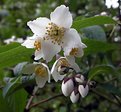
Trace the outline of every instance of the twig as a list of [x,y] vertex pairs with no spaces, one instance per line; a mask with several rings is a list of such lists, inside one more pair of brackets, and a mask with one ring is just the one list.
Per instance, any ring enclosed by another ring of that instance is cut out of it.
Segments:
[[113,77],[113,78],[107,81],[101,82],[97,82],[100,84],[104,84],[117,80],[117,77]]
[[98,95],[104,98],[110,102],[118,106],[120,106],[118,103],[112,100],[106,95],[102,94],[102,93],[97,91],[93,89],[92,88],[92,92],[93,92]]
[[28,102],[25,108],[27,110],[29,110],[29,108],[34,97],[38,89],[38,87],[35,87],[33,91],[32,95],[28,101]]
[[37,106],[42,103],[55,99],[55,98],[63,96],[63,94],[60,94],[53,96],[49,98],[42,100],[29,106],[29,110],[30,109],[34,107]]
[[121,102],[118,97],[114,94],[112,93],[113,96],[116,100],[121,107]]

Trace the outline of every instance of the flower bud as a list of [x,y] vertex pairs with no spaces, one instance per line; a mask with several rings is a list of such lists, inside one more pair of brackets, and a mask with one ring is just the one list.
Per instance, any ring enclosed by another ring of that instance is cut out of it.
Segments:
[[79,92],[77,92],[73,91],[70,96],[70,98],[72,102],[73,103],[74,103],[78,102],[80,94],[79,96]]
[[84,81],[84,76],[80,74],[77,74],[75,77],[76,82],[81,83],[85,82]]
[[69,79],[70,78],[66,79],[62,82],[62,87],[61,85],[62,92],[65,96],[69,96],[74,89],[74,87],[73,80],[71,78]]
[[89,88],[87,84],[84,88],[84,85],[79,85],[78,89],[80,94],[81,94],[82,98],[83,98],[88,94]]

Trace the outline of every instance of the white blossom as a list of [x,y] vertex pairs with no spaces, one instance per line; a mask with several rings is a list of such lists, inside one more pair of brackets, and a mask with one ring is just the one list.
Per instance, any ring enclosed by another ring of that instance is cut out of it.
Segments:
[[[43,58],[48,62],[51,61],[54,56],[59,52],[60,52],[61,48],[63,48],[67,56],[70,55],[74,55],[75,57],[77,51],[78,51],[77,55],[80,56],[78,55],[82,56],[83,54],[82,48],[83,49],[85,45],[81,42],[81,39],[78,33],[75,29],[71,28],[72,22],[73,22],[71,13],[69,12],[69,8],[64,5],[62,5],[58,7],[50,14],[50,19],[49,19],[45,17],[40,17],[35,20],[31,21],[30,20],[27,24],[35,35],[39,38],[38,39],[34,45],[35,45],[41,42],[39,41],[41,40],[42,47],[37,47],[36,51],[37,50],[38,50],[37,54],[35,52],[35,59],[37,55],[37,60],[38,59]],[[25,44],[24,46],[26,46]],[[74,48],[74,52],[73,50]],[[76,52],[75,50],[76,48]],[[36,49],[36,46],[35,47]]]
[[51,74],[49,69],[47,65],[43,63],[34,62],[33,64],[28,64],[25,66],[24,67],[22,71],[22,73],[27,74],[31,74],[35,75],[35,79],[38,86],[40,88],[44,87],[44,86],[47,81],[50,82],[50,74]]
[[[79,66],[74,62],[76,61],[72,59],[74,58],[63,57],[61,57],[57,60],[56,60],[52,67],[51,72],[51,73],[53,77],[56,82],[59,80],[61,80],[67,75],[65,74],[60,74],[60,70],[61,72],[67,67],[70,67],[78,72],[80,71],[80,70]],[[62,66],[65,67],[65,68],[61,68]]]

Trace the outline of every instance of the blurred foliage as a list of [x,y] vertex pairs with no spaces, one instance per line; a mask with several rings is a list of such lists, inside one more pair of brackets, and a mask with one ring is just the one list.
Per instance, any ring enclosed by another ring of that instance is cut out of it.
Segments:
[[[32,62],[31,56],[34,50],[29,50],[23,47],[16,43],[13,43],[8,45],[4,45],[3,40],[9,38],[14,35],[18,38],[25,38],[32,35],[31,30],[27,27],[26,23],[31,20],[33,20],[41,16],[45,16],[49,18],[49,15],[58,5],[63,4],[67,5],[72,13],[75,20],[75,22],[73,25],[83,36],[83,42],[88,46],[85,50],[85,55],[80,59],[75,60],[80,66],[82,74],[84,74],[86,78],[94,79],[97,83],[97,87],[91,90],[86,98],[82,99],[76,104],[72,104],[69,98],[64,97],[60,97],[39,105],[39,106],[30,109],[30,112],[120,112],[121,102],[121,67],[121,26],[116,24],[104,24],[107,23],[113,21],[110,17],[108,20],[110,20],[107,22],[106,17],[95,22],[94,17],[93,16],[102,14],[102,12],[111,17],[115,17],[119,17],[118,10],[120,9],[107,9],[105,5],[105,0],[45,0],[0,0],[0,61],[0,112],[28,112],[24,110],[28,100],[32,94],[33,88],[35,85],[33,77],[25,75],[21,73],[19,67],[13,66],[24,61]],[[33,101],[35,103],[48,97],[61,93],[60,87],[61,83],[57,83],[55,84],[53,80],[52,83],[47,85],[43,88],[39,89]],[[3,81],[3,77],[8,77],[7,81]],[[25,67],[21,64],[17,66]],[[90,21],[86,18],[91,17]],[[90,26],[94,24],[96,26]],[[3,86],[5,86],[3,90]]]

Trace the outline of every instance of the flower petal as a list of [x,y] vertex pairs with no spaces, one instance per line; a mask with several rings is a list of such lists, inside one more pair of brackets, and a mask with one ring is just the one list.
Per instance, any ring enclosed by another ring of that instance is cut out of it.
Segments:
[[79,67],[75,61],[75,58],[72,56],[66,56],[67,60],[71,66],[73,68],[75,68],[73,69],[77,71],[75,72],[80,72],[80,68]]
[[64,42],[62,46],[64,48],[69,46],[73,46],[72,47],[78,44],[79,44],[83,43],[81,42],[81,38],[77,31],[74,29],[72,28],[68,30],[67,29],[65,33],[62,41]]
[[73,80],[71,79],[67,80],[69,81],[64,82],[63,80],[61,88],[62,90],[62,92],[65,96],[69,96],[74,89],[74,87]]
[[29,26],[33,33],[39,36],[44,36],[46,32],[46,28],[48,24],[50,21],[49,19],[44,17],[40,17],[40,18],[35,19],[37,20],[30,21],[26,24]]
[[70,28],[72,24],[72,16],[70,12],[69,13],[69,8],[64,5],[62,5],[58,7],[50,14],[51,21],[57,25],[65,28]]
[[44,59],[48,62],[51,61],[54,56],[59,52],[60,52],[61,48],[59,45],[55,44],[52,43],[51,40],[46,40],[42,42],[42,50],[44,55]]
[[88,94],[89,88],[87,84],[85,87],[83,85],[79,85],[79,89],[78,87],[79,92],[83,98]]
[[27,47],[25,48],[34,48],[34,44],[35,40],[33,39],[28,39],[26,40],[25,41],[25,42],[20,45]]
[[64,51],[64,55],[67,56],[69,56],[72,49],[74,48],[78,48],[78,52],[76,56],[78,57],[82,57],[84,53],[83,52],[83,48],[87,47],[86,46],[83,42],[82,44],[81,38],[77,31],[75,29],[71,28],[71,29],[66,31],[64,36],[63,41],[64,42],[62,46]]
[[38,86],[39,87],[41,88],[44,87],[45,84],[48,80],[48,76],[44,77],[43,77],[36,75],[35,79]]
[[44,57],[42,49],[38,50],[40,51],[36,50],[35,53],[35,58],[33,59],[37,60],[42,59],[40,58]]
[[56,82],[59,80],[63,80],[63,78],[67,75],[60,75],[58,71],[57,72],[58,67],[57,69],[57,64],[60,59],[60,58],[57,60],[56,61],[53,65],[51,71],[51,73],[53,77]]
[[43,63],[40,63],[45,67],[46,67],[48,74],[48,81],[50,84],[50,79],[51,73],[47,65]]
[[75,94],[75,92],[73,91],[70,96],[70,98],[72,102],[73,103],[74,103],[78,102],[79,98],[79,93]]

